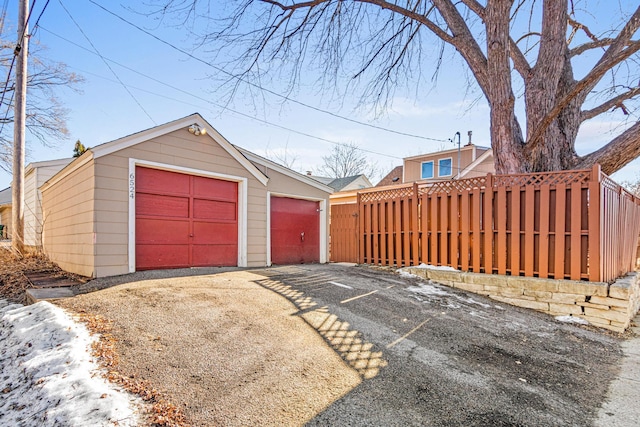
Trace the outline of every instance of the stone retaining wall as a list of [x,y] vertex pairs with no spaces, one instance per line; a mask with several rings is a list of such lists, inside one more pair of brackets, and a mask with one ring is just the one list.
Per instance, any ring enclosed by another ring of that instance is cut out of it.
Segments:
[[411,267],[404,269],[411,273],[444,285],[487,296],[497,301],[544,312],[554,316],[569,315],[583,319],[596,326],[622,333],[628,326],[640,307],[640,272],[631,273],[610,285],[608,283],[545,279],[515,276],[495,275],[462,272],[437,268],[424,268]]

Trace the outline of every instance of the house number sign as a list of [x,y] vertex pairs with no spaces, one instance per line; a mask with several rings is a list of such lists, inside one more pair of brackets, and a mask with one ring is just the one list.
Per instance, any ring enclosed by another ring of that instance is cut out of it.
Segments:
[[129,176],[129,197],[132,199],[136,198],[135,197],[135,173],[131,172]]

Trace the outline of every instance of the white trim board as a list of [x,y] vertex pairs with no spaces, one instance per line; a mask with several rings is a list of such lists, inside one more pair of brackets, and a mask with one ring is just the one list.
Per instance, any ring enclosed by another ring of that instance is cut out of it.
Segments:
[[135,189],[136,182],[135,167],[139,166],[191,175],[237,182],[238,186],[238,252],[237,265],[240,267],[247,267],[247,234],[248,230],[247,215],[248,193],[248,178],[177,166],[161,163],[142,160],[129,157],[128,194],[128,256],[129,272],[132,273],[136,271],[136,264],[135,253],[136,243],[135,238],[136,234]]
[[97,159],[104,156],[153,139],[181,129],[186,133],[191,125],[197,125],[207,132],[199,136],[201,138],[208,138],[212,140],[216,143],[238,162],[261,183],[266,186],[269,180],[264,174],[235,147],[229,142],[203,118],[196,113],[189,116],[130,135],[110,142],[105,143],[89,149],[81,156],[75,160],[53,177],[44,185],[48,186],[60,180],[79,168],[92,158]]
[[240,147],[234,146],[245,156],[251,161],[261,165],[269,169],[272,169],[284,175],[296,180],[304,183],[322,191],[330,193],[336,192],[333,188],[305,175],[285,167],[262,157],[258,155]]

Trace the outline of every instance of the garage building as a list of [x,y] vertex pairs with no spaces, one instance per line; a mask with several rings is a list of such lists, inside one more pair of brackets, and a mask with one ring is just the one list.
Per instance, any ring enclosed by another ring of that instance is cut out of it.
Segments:
[[265,266],[273,264],[328,262],[328,201],[331,188],[312,179],[231,144],[199,115],[195,114],[187,117],[91,148],[41,186],[44,221],[43,238],[45,253],[65,270],[88,277],[103,277],[150,269],[214,266]]

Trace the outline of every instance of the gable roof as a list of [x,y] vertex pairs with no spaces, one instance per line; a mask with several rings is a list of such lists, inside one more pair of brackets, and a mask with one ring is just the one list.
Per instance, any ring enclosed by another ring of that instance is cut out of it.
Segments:
[[300,173],[279,164],[256,154],[240,147],[234,145],[234,147],[246,157],[249,161],[259,164],[268,168],[305,183],[318,189],[329,193],[333,193],[333,188],[321,182],[319,182],[313,177],[306,175]]
[[307,174],[307,176],[308,176],[313,179],[326,185],[329,185],[333,180],[334,182],[334,178],[329,177],[325,177]]
[[65,158],[61,159],[58,159],[46,161],[33,162],[28,164],[25,169],[25,176],[35,169],[42,167],[51,167],[53,166],[62,168],[72,162],[75,158]]
[[359,179],[363,179],[369,186],[362,188],[368,188],[373,186],[365,174],[360,174],[347,177],[339,178],[324,177],[320,176],[310,175],[308,172],[306,176],[331,187],[333,190],[338,192],[341,191],[352,183]]
[[397,166],[376,184],[376,187],[382,186],[386,186],[390,185],[399,184],[403,182],[403,166]]
[[253,164],[233,145],[228,141],[198,113],[194,114],[160,125],[108,142],[104,143],[88,149],[81,156],[77,158],[47,182],[44,186],[48,186],[60,180],[92,159],[96,159],[141,143],[167,134],[177,130],[189,128],[193,125],[197,125],[203,131],[201,136],[210,138],[223,148],[229,155],[237,161],[250,173],[265,186],[269,179]]
[[340,191],[352,183],[360,178],[364,179],[368,183],[370,188],[372,186],[367,177],[363,174],[356,175],[342,178],[337,178],[331,181],[328,185],[337,191]]
[[463,179],[465,175],[473,170],[473,169],[486,160],[490,157],[492,158],[493,156],[493,150],[489,149],[476,158],[474,161],[461,171],[459,175],[459,179]]
[[[458,148],[454,148],[443,150],[430,152],[412,156],[403,158],[403,161],[421,159],[431,157],[440,157],[448,155],[452,155],[458,152]],[[473,150],[474,149],[481,153],[491,149],[490,147],[480,146],[472,144],[461,145],[460,150],[463,151]]]
[[0,206],[9,205],[12,203],[12,194],[11,187],[7,187],[6,189],[0,190]]

